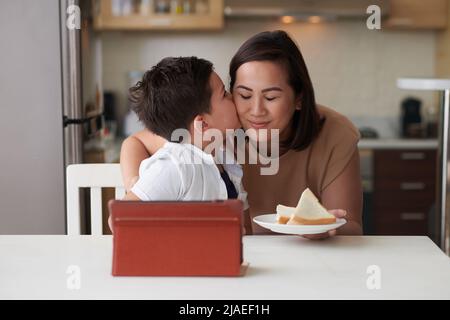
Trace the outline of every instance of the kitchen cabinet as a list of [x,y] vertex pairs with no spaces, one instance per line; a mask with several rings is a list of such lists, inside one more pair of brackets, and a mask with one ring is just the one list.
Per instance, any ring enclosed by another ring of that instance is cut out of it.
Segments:
[[[436,44],[435,67],[435,76],[439,78],[447,78],[450,74],[450,28],[445,29],[437,33],[436,38]],[[438,95],[435,95],[435,105],[439,105],[441,101],[438,99]],[[447,9],[447,19],[450,19],[450,3]]]
[[94,29],[97,30],[199,30],[215,30],[222,29],[224,24],[223,4],[223,0],[98,0],[94,2]]
[[436,150],[424,149],[391,150],[382,149],[374,150],[373,169],[373,214],[372,218],[373,228],[373,234],[380,235],[428,235],[430,222],[432,218],[430,213],[435,201],[437,154]]
[[448,0],[429,0],[425,1],[421,0],[390,0],[390,8],[389,15],[384,23],[384,27],[392,29],[446,29],[448,22]]

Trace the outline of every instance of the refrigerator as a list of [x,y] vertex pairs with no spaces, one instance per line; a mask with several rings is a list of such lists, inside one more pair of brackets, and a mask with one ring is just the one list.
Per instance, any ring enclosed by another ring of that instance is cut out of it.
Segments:
[[65,0],[8,0],[0,2],[0,38],[3,42],[0,54],[0,133],[4,142],[0,159],[0,234],[66,234],[65,185],[65,167],[73,163],[83,163],[83,147],[87,140],[98,135],[103,125],[103,98],[101,82],[101,44],[87,28],[68,28],[73,24],[82,26],[89,18],[78,8],[91,5],[91,1]]

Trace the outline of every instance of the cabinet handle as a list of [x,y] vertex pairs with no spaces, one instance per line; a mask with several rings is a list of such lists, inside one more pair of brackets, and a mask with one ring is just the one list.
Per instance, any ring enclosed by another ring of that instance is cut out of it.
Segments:
[[401,213],[401,220],[410,221],[416,221],[425,220],[425,214],[423,213]]
[[401,183],[400,184],[400,189],[404,191],[420,190],[424,190],[426,186],[425,183],[421,182],[403,182]]
[[422,160],[426,158],[426,154],[423,152],[402,152],[401,155],[401,159],[404,160]]

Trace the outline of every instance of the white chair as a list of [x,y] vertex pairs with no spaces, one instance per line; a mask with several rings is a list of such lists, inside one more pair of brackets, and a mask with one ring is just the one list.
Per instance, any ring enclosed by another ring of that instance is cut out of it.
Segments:
[[68,235],[81,235],[80,222],[80,205],[79,188],[90,188],[91,230],[92,235],[102,235],[102,197],[101,188],[115,188],[115,199],[121,199],[125,194],[125,189],[122,181],[122,177],[119,164],[74,164],[67,167],[66,172],[67,220],[67,231]]

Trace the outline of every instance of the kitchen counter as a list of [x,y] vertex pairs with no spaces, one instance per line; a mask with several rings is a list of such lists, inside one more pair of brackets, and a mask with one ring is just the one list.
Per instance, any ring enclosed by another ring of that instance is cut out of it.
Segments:
[[438,139],[394,139],[396,138],[388,139],[381,138],[379,139],[361,139],[358,144],[358,149],[438,149]]
[[120,160],[120,152],[122,143],[125,139],[120,137],[113,139],[93,139],[85,143],[84,148],[84,161],[87,163],[118,163]]
[[124,140],[123,138],[118,138],[113,141],[105,151],[105,163],[118,163],[120,160],[120,152],[122,144]]
[[[438,139],[411,139],[389,138],[391,139],[383,138],[377,139],[361,139],[358,144],[358,149],[438,149]],[[110,143],[109,143],[107,148],[105,148],[105,163],[112,163],[119,162],[121,145],[124,139],[123,138],[119,138]]]
[[[111,277],[112,236],[75,236],[55,235],[43,236],[1,235],[0,242],[0,299],[236,299],[450,299],[450,260],[428,237],[372,236],[338,236],[322,241],[312,241],[296,236],[244,236],[244,260],[251,264],[244,277]],[[369,289],[373,270],[379,270],[381,288]],[[69,289],[68,284],[79,266],[80,289]]]

